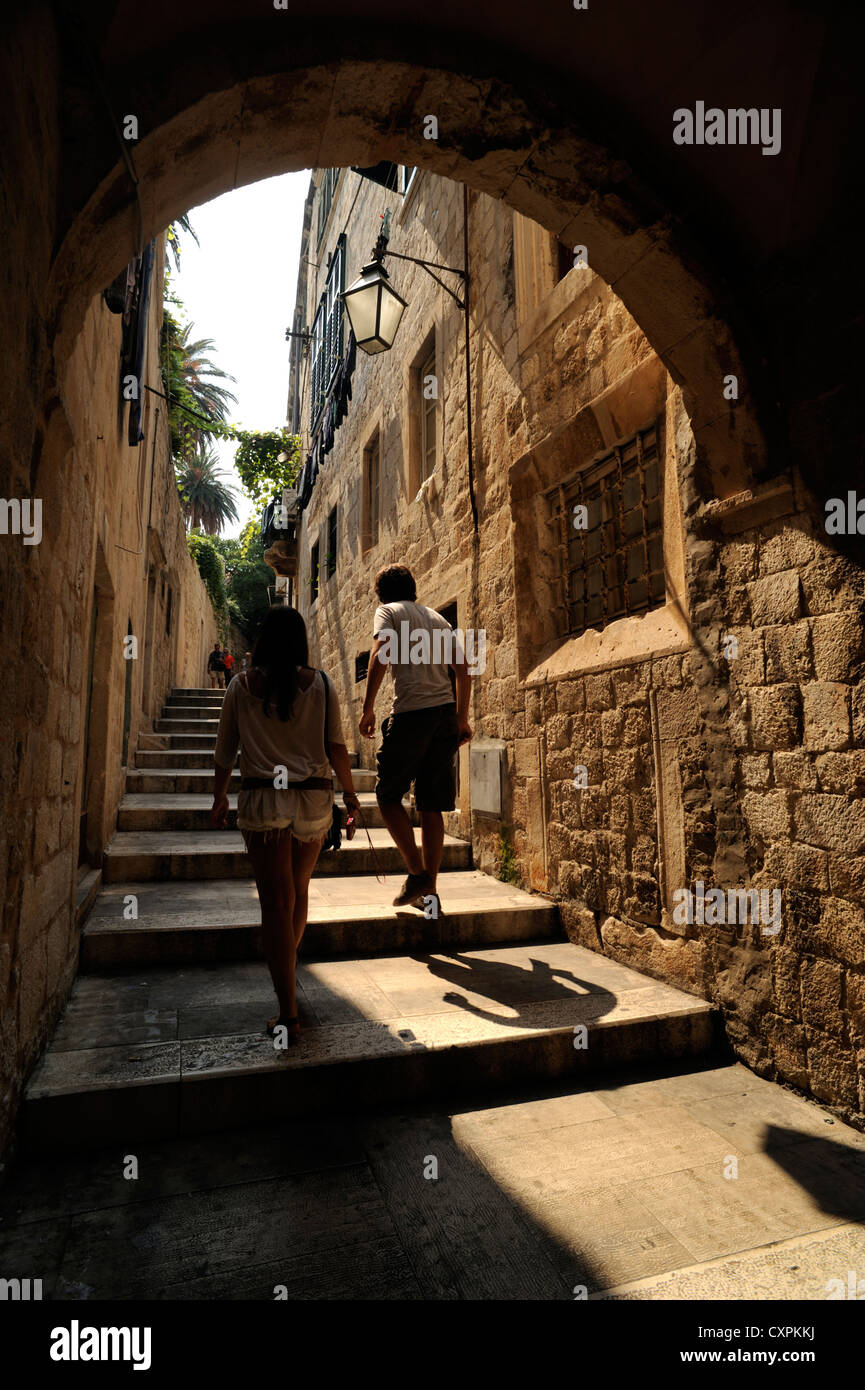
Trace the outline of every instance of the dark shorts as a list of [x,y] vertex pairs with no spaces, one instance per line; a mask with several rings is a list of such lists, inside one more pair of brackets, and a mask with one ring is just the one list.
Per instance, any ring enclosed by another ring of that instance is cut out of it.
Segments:
[[460,743],[455,703],[389,715],[382,724],[382,742],[377,755],[378,777],[375,790],[378,803],[400,803],[414,781],[416,806],[421,811],[451,811],[455,808],[456,780],[455,754]]

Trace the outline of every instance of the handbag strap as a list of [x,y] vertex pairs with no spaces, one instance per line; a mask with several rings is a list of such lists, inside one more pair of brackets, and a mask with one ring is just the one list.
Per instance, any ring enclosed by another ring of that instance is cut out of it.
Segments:
[[329,737],[329,710],[330,688],[329,681],[322,668],[318,671],[322,678],[325,693],[324,710],[324,742],[326,755],[328,755]]
[[370,832],[362,815],[360,805],[358,805],[357,815],[366,833],[375,868],[376,881],[382,884],[386,883],[386,876],[382,867],[374,845],[371,838]]
[[[377,881],[382,884],[387,881],[375,848],[373,844],[369,830],[361,813],[360,804],[358,804],[357,812],[358,818],[366,833],[375,866],[375,873]],[[329,743],[328,735],[329,719],[329,681],[323,670],[320,670],[325,689],[325,712],[324,727],[325,749],[326,753]]]

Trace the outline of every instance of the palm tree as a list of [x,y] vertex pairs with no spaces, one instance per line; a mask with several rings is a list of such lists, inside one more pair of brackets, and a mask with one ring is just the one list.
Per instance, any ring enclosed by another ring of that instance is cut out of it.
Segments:
[[194,325],[189,323],[182,325],[166,306],[163,315],[162,338],[162,369],[165,391],[170,403],[169,412],[172,436],[172,451],[176,457],[183,457],[202,446],[204,433],[195,418],[197,414],[214,421],[224,423],[229,413],[229,403],[236,403],[236,397],[219,381],[235,381],[233,377],[211,361],[207,354],[216,350],[213,340],[206,338],[195,340],[190,337]]
[[188,458],[178,462],[176,470],[177,483],[188,528],[194,530],[201,526],[207,535],[217,535],[228,521],[237,522],[238,514],[233,493],[223,480],[225,474],[217,467],[219,460],[213,448],[205,447],[197,451]]
[[191,339],[192,323],[187,323],[177,332],[175,343],[178,350],[178,368],[183,384],[200,413],[223,423],[227,417],[229,403],[237,404],[237,398],[226,388],[216,383],[221,380],[234,382],[235,378],[210,360],[207,354],[217,350],[211,338]]
[[175,269],[179,270],[181,256],[179,234],[182,231],[190,234],[195,241],[196,245],[200,245],[197,235],[191,224],[187,213],[180,217],[169,225],[166,231],[167,244],[172,253],[175,265]]

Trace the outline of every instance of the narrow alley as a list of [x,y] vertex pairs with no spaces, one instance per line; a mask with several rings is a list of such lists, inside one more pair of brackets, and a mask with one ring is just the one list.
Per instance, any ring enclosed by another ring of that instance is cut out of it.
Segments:
[[[282,1303],[577,1303],[578,1373],[661,1376],[687,1362],[805,1362],[825,1380],[852,1339],[838,1303],[865,1300],[865,487],[861,419],[862,258],[854,209],[864,27],[856,6],[744,0],[540,0],[441,0],[429,11],[394,0],[35,1],[9,10],[0,33],[0,233],[8,269],[0,302],[0,915],[0,1331],[27,1373],[74,1374],[91,1361],[218,1386],[294,1372]],[[465,1354],[426,1328],[424,1370]],[[327,1332],[325,1347],[346,1355],[357,1339]]]

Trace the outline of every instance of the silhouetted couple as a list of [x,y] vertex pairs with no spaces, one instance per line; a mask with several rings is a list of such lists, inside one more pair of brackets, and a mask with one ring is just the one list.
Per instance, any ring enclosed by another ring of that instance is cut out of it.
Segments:
[[[333,818],[332,768],[341,783],[345,808],[355,818],[359,812],[336,690],[323,672],[310,667],[306,628],[299,611],[276,605],[266,615],[247,670],[229,683],[222,708],[215,752],[215,778],[211,825],[223,829],[228,815],[228,787],[239,748],[241,777],[237,819],[252,865],[261,906],[263,944],[279,1004],[279,1014],[267,1024],[269,1032],[282,1026],[289,1040],[299,1035],[296,989],[297,952],[307,923],[309,881]],[[468,721],[470,678],[462,652],[451,639],[440,640],[451,627],[437,612],[417,603],[414,578],[405,566],[389,566],[379,573],[374,585],[379,599],[360,731],[366,738],[375,736],[375,698],[390,665],[394,680],[393,709],[383,724],[375,793],[385,821],[409,873],[393,905],[411,905],[435,917],[441,908],[436,890],[444,837],[443,813],[455,807],[455,757],[458,747],[473,737]],[[403,800],[413,782],[423,844],[419,850]]]

